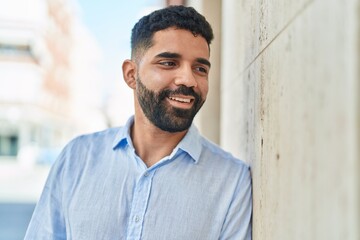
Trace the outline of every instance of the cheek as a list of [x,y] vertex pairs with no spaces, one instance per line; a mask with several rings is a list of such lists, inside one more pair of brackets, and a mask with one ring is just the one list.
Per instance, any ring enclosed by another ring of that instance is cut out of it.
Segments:
[[208,83],[208,81],[204,81],[204,82],[199,83],[198,88],[201,94],[203,99],[206,99],[208,92],[209,88]]
[[168,86],[171,82],[171,74],[167,74],[163,72],[154,70],[155,69],[149,69],[149,71],[144,71],[139,73],[140,78],[147,87],[153,90],[161,90],[159,89],[167,88]]

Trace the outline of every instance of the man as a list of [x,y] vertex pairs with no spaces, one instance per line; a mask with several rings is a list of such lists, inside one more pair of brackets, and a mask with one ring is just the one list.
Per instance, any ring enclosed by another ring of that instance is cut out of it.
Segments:
[[173,6],[152,13],[139,20],[132,30],[132,58],[123,62],[123,77],[127,84],[134,92],[135,115],[129,119],[125,127],[112,129],[76,138],[67,145],[52,168],[40,199],[32,217],[25,239],[65,239],[86,240],[115,239],[192,240],[231,239],[251,239],[251,181],[249,169],[246,165],[199,135],[198,131],[192,123],[194,117],[205,101],[208,90],[208,84],[210,45],[213,35],[211,27],[204,17],[191,8],[180,6]]

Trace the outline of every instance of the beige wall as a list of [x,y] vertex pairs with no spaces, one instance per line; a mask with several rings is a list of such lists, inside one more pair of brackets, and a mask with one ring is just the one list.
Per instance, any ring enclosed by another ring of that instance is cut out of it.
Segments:
[[[224,38],[223,42],[222,115],[221,143],[249,162],[252,166],[254,197],[254,239],[359,239],[358,227],[359,223],[358,201],[359,187],[358,171],[359,167],[358,139],[359,135],[359,75],[357,71],[359,55],[359,34],[357,24],[359,20],[359,1],[320,1],[279,1],[275,4],[267,1],[230,1],[223,1],[224,16],[223,23]],[[232,102],[238,102],[237,106]]]
[[210,59],[212,66],[211,66],[209,82],[209,91],[206,102],[196,117],[195,122],[199,129],[203,134],[207,138],[218,144],[220,143],[220,83],[221,47],[221,21],[218,20],[221,19],[221,1],[215,0],[208,0],[203,2],[196,0],[188,0],[187,3],[203,14],[212,26],[214,34],[214,39],[211,45],[211,55]]
[[[222,15],[217,20],[221,25],[221,62],[220,141],[221,145],[249,163],[252,167],[254,200],[253,223],[253,236],[255,240],[278,239],[290,240],[321,239],[360,239],[359,202],[360,126],[360,61],[360,0],[302,0],[294,1],[284,0],[278,1],[222,0]],[[211,102],[207,107],[211,108]]]

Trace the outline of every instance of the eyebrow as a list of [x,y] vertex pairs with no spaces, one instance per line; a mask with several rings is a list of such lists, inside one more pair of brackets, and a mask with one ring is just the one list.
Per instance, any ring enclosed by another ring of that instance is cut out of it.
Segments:
[[155,56],[157,58],[168,58],[172,59],[181,58],[181,55],[177,53],[166,52],[162,52]]
[[[162,58],[177,59],[181,58],[181,55],[177,53],[167,52],[162,52],[155,56],[157,58]],[[206,65],[210,68],[211,67],[211,63],[206,59],[204,58],[196,58],[196,62]]]
[[202,64],[206,65],[210,68],[211,67],[211,63],[206,59],[202,58],[197,58],[196,61]]

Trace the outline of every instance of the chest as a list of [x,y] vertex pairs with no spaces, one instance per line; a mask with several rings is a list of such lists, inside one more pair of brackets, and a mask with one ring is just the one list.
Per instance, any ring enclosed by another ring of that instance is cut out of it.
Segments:
[[211,173],[207,174],[200,172],[196,168],[179,171],[175,169],[164,169],[148,172],[144,172],[138,176],[124,172],[116,174],[106,174],[101,178],[95,179],[90,176],[83,176],[83,179],[72,192],[71,200],[66,203],[66,220],[69,227],[68,239],[180,239],[218,239],[229,204],[230,198],[222,191],[224,184],[217,176]]

